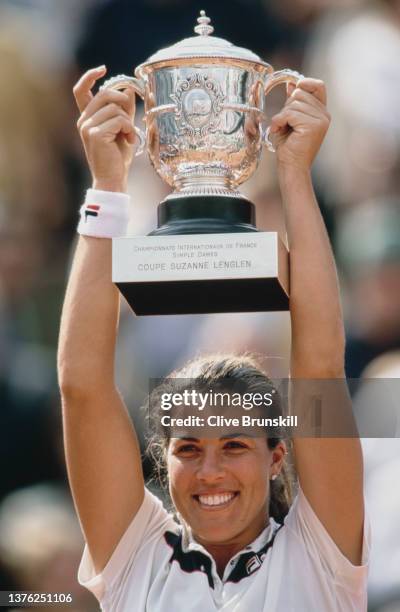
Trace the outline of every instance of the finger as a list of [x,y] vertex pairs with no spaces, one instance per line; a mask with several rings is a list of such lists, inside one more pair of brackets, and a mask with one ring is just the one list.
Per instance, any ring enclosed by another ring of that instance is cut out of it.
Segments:
[[289,103],[285,106],[285,110],[296,110],[303,113],[305,117],[308,116],[313,117],[317,119],[323,119],[328,114],[318,107],[315,107],[312,103],[301,101],[303,100],[294,99]]
[[127,94],[116,90],[107,89],[99,92],[95,95],[86,107],[78,121],[78,126],[87,120],[99,111],[100,109],[105,107],[110,104],[118,105],[121,108],[126,112],[129,113],[131,109],[131,102]]
[[305,123],[316,125],[321,123],[321,120],[316,118],[308,115],[306,117],[303,112],[296,110],[291,109],[287,109],[274,116],[271,122],[271,133],[276,133],[288,127],[293,128],[299,127],[301,126],[305,127]]
[[[97,93],[94,99],[99,106],[94,106],[95,110],[98,110],[98,107],[100,107],[102,102],[104,104],[110,101],[114,101],[118,102],[120,99],[121,104],[128,114],[133,116],[135,111],[136,103],[136,98],[135,91],[131,85],[127,85],[121,89],[115,88],[109,88],[103,89]],[[86,109],[89,113],[89,108]]]
[[102,78],[106,73],[108,69],[104,65],[87,71],[79,80],[73,88],[73,93],[78,107],[81,113],[93,98],[91,90],[98,79]]
[[297,84],[297,88],[301,89],[310,93],[314,95],[322,104],[326,105],[327,101],[327,94],[325,85],[323,81],[318,79],[309,78],[305,78],[300,80]]
[[107,121],[113,117],[122,116],[132,122],[132,120],[128,113],[117,104],[113,102],[101,108],[95,113],[91,116],[84,120],[82,120],[83,114],[78,122],[79,127],[85,128],[99,126]]
[[108,142],[113,142],[119,134],[123,134],[127,136],[131,134],[135,134],[133,126],[130,119],[124,116],[120,115],[119,116],[111,118],[100,125],[92,127],[88,126],[83,126],[82,131],[85,137],[87,137]]
[[296,88],[286,102],[286,106],[290,105],[293,101],[298,100],[307,104],[319,111],[324,113],[328,113],[327,112],[326,106],[317,99],[316,96],[300,88]]

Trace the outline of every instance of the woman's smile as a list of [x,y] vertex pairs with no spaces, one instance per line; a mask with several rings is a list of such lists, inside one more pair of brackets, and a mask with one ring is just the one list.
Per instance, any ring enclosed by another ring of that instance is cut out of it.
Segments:
[[193,495],[193,497],[197,502],[201,508],[207,511],[216,511],[225,509],[233,503],[239,495],[239,492],[234,492],[229,492],[212,493],[207,494]]

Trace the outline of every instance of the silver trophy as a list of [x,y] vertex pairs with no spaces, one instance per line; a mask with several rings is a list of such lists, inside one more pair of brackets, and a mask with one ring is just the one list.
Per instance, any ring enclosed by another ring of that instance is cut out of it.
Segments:
[[135,77],[119,75],[105,82],[103,88],[125,89],[131,86],[144,101],[146,131],[135,128],[141,140],[136,155],[147,149],[152,164],[159,175],[172,187],[172,191],[158,207],[158,226],[149,236],[115,239],[113,245],[113,279],[127,298],[136,314],[171,314],[281,310],[288,309],[288,253],[275,232],[256,232],[254,205],[238,191],[238,186],[250,178],[256,169],[264,146],[274,152],[265,123],[265,98],[272,88],[283,83],[297,83],[303,76],[289,69],[274,72],[273,68],[249,50],[235,46],[226,40],[212,36],[214,29],[205,13],[201,11],[195,31],[196,35],[157,52],[135,70]]

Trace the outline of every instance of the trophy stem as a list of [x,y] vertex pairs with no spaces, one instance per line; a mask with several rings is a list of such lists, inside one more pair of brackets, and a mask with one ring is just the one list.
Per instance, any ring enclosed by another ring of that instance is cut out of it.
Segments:
[[161,235],[206,234],[228,233],[257,232],[255,224],[255,206],[251,202],[244,198],[224,196],[214,196],[202,197],[190,196],[164,200],[158,207],[158,227],[148,235]]

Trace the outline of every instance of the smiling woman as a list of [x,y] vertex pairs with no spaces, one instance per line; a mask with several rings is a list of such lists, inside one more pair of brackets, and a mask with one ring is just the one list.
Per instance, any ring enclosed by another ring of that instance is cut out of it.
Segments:
[[[229,396],[269,398],[275,396],[273,407],[265,407],[252,410],[259,416],[276,416],[282,412],[279,395],[275,393],[273,383],[250,356],[214,355],[194,360],[181,369],[174,372],[150,395],[146,412],[149,418],[149,431],[153,432],[148,445],[148,452],[157,467],[157,473],[162,486],[168,485],[175,508],[188,525],[201,537],[201,524],[197,533],[195,528],[196,510],[203,505],[196,492],[182,497],[180,493],[183,489],[179,476],[183,473],[189,478],[192,469],[192,486],[212,495],[215,490],[219,495],[226,492],[220,486],[229,484],[224,477],[225,469],[231,473],[231,481],[242,479],[247,484],[243,491],[235,490],[230,482],[231,501],[241,493],[241,497],[235,505],[234,512],[242,511],[247,517],[251,532],[260,533],[260,524],[267,525],[269,516],[282,523],[288,511],[293,498],[293,476],[291,462],[286,458],[288,442],[283,442],[285,433],[282,428],[274,428],[274,437],[269,437],[258,428],[240,428],[240,419],[227,419],[234,409],[224,408],[224,416],[212,413],[200,424],[196,421],[182,424],[191,432],[198,432],[200,438],[174,437],[172,421],[165,426],[159,415],[160,397],[164,396],[167,389],[191,386],[197,393],[212,391],[212,399],[218,396],[227,404]],[[238,536],[243,526],[243,518],[239,525],[223,514],[221,523],[213,519],[213,527],[217,540],[224,541],[227,530],[232,534],[238,528]],[[205,462],[209,464],[211,469],[208,489],[201,485],[201,474],[197,467]],[[248,540],[248,533],[244,532],[237,542]],[[216,426],[206,427],[211,418],[216,421]],[[249,473],[254,477],[253,492],[249,477]],[[185,504],[185,500],[190,501],[195,500],[195,504]],[[236,393],[225,393],[235,388]],[[251,508],[245,505],[251,500]]]
[[[64,437],[69,480],[86,542],[78,580],[95,594],[105,612],[241,612],[248,609],[257,612],[366,612],[368,538],[363,501],[363,473],[360,443],[353,429],[351,437],[293,437],[292,444],[297,476],[295,497],[292,502],[285,441],[280,430],[271,435],[259,428],[257,436],[230,425],[215,435],[175,435],[175,431],[152,422],[152,430],[157,434],[150,447],[166,470],[169,489],[176,512],[175,518],[145,486],[139,445],[129,416],[115,382],[115,352],[120,297],[111,279],[111,230],[105,217],[99,230],[85,232],[83,222],[67,289],[61,324],[58,367],[63,409]],[[324,83],[307,78],[290,88],[285,108],[272,119],[271,135],[276,139],[278,170],[290,250],[291,284],[290,312],[292,325],[291,376],[302,391],[294,396],[295,411],[306,417],[312,409],[308,388],[313,395],[320,379],[339,379],[339,388],[344,387],[344,333],[335,266],[329,242],[312,186],[309,170],[329,125]],[[127,207],[126,182],[136,136],[133,128],[134,102],[132,91],[102,90],[94,96],[91,91],[97,80],[105,75],[105,66],[85,73],[73,90],[81,113],[78,124],[93,178],[93,190],[89,191],[87,204],[105,205],[111,216],[114,207],[119,230]],[[259,399],[273,393],[272,383],[250,358],[229,356],[195,360],[172,376],[196,381],[203,391],[226,391],[226,379]],[[334,415],[351,424],[351,408],[344,392],[332,401]],[[259,417],[280,415],[279,399],[258,407],[252,412]],[[230,417],[236,412],[230,407],[223,414]],[[205,416],[196,403],[195,415]]]

